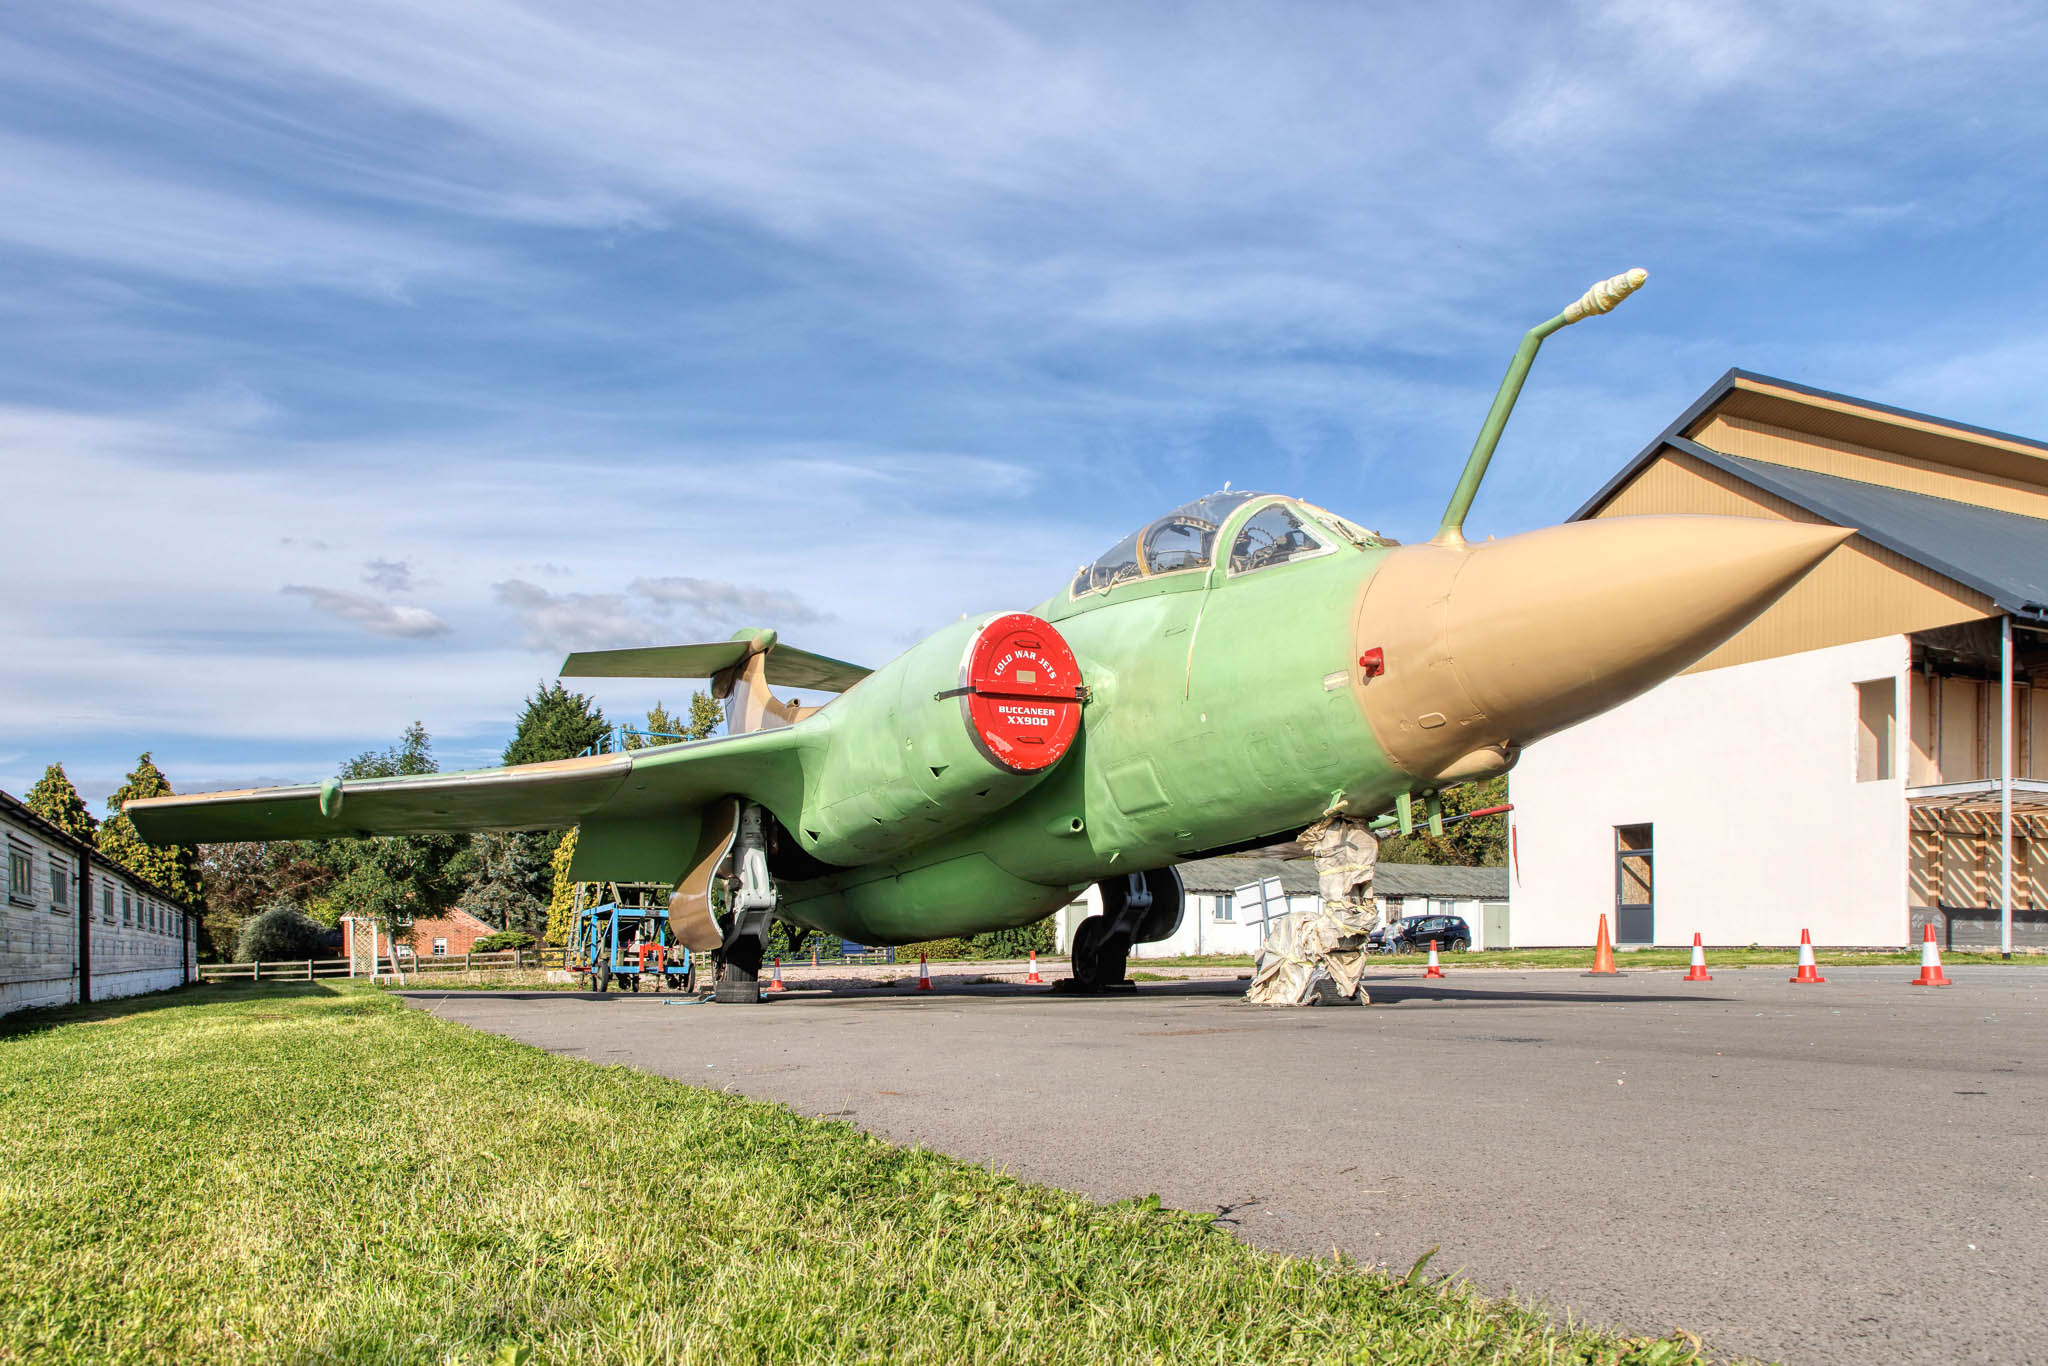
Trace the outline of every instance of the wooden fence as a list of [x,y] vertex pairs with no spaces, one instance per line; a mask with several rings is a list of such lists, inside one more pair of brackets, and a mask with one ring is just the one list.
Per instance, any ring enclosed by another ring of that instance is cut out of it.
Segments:
[[[396,965],[399,974],[429,976],[436,973],[455,971],[521,970],[563,967],[564,949],[559,946],[543,946],[528,949],[454,955],[400,956]],[[318,960],[297,960],[199,965],[198,974],[201,981],[301,981],[353,975],[349,958]],[[393,973],[393,959],[381,956],[376,964],[379,976]]]

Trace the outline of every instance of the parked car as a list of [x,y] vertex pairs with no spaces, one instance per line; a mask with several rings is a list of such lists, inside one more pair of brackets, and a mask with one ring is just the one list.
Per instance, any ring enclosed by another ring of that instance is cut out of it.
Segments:
[[1463,951],[1471,948],[1472,936],[1469,926],[1462,917],[1434,915],[1403,918],[1371,933],[1367,942],[1371,951],[1380,953],[1425,952],[1431,940],[1435,940],[1441,952]]

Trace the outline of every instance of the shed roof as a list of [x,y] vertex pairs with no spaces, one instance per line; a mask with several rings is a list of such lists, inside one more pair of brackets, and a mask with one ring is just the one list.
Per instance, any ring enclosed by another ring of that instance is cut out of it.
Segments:
[[1286,894],[1305,895],[1316,893],[1318,882],[1311,862],[1299,859],[1288,859],[1261,854],[1221,856],[1194,860],[1178,865],[1184,886],[1188,892],[1207,893],[1228,892],[1271,877],[1278,877]]
[[1375,869],[1374,891],[1383,896],[1422,896],[1457,899],[1500,900],[1509,897],[1508,870],[1503,867],[1464,867],[1380,862]]

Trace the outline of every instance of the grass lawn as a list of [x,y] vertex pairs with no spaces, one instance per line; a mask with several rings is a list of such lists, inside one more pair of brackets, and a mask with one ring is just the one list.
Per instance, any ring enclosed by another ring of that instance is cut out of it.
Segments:
[[1693,1345],[1558,1331],[1542,1316],[1439,1282],[1257,1252],[1199,1217],[1136,1201],[1106,1207],[743,1097],[565,1058],[444,1023],[360,985],[219,986],[0,1021],[0,1361],[735,1362],[850,1360],[929,1362],[1690,1362]]

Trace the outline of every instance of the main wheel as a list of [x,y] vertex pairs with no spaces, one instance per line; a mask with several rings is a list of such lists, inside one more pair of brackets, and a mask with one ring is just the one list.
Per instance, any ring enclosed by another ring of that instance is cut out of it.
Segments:
[[608,991],[612,978],[612,971],[608,963],[597,968],[595,975],[597,986],[597,991],[602,994]]
[[1109,934],[1109,921],[1104,916],[1094,915],[1084,919],[1076,929],[1071,954],[1071,967],[1074,978],[1087,988],[1098,988],[1124,981],[1130,944],[1127,939]]

